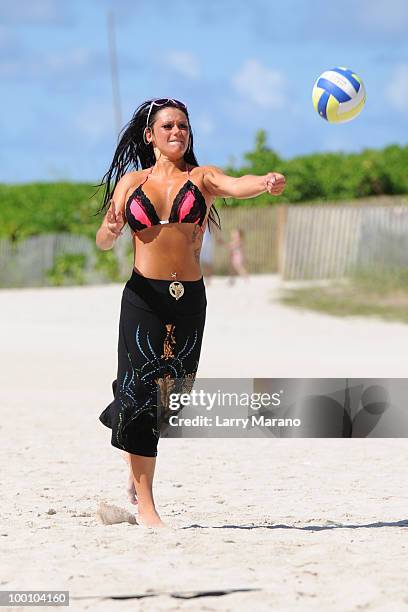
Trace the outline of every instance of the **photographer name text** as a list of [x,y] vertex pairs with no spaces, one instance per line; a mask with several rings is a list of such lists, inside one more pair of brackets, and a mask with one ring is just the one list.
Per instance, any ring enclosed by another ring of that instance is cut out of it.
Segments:
[[181,417],[177,415],[172,415],[169,419],[169,426],[186,427],[230,427],[246,429],[248,426],[255,427],[299,427],[301,424],[301,420],[297,418],[293,419],[289,418],[271,418],[260,415],[253,415],[250,417],[222,417],[218,415],[214,417],[199,415],[191,418]]

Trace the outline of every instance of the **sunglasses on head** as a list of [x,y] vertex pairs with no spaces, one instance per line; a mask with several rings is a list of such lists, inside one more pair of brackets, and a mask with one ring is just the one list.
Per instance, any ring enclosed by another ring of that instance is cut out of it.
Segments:
[[182,108],[187,109],[186,105],[180,101],[173,99],[168,98],[166,99],[157,99],[151,102],[147,116],[146,127],[147,128],[149,124],[149,120],[153,106],[162,106],[170,102],[182,107]]

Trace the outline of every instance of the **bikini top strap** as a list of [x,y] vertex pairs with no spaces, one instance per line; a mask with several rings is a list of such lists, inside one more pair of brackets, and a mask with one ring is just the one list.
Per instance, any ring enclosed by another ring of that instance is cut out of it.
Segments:
[[140,185],[141,186],[147,181],[149,177],[153,170],[153,165],[149,170],[149,171],[146,175],[145,179],[143,181]]
[[187,168],[188,174],[190,177],[191,169],[190,167],[189,164],[187,164]]

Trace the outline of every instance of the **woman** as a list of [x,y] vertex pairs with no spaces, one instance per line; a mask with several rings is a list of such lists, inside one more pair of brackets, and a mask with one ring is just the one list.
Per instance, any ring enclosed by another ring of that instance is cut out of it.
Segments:
[[243,230],[236,228],[231,231],[231,239],[229,243],[230,267],[230,276],[229,283],[233,284],[235,275],[243,276],[248,279],[248,273],[244,264],[245,260],[243,242]]
[[[111,445],[126,451],[137,497],[139,523],[148,526],[164,526],[154,504],[152,485],[161,426],[166,420],[164,396],[177,385],[177,392],[191,390],[198,366],[205,321],[206,305],[205,289],[199,261],[203,232],[208,222],[219,225],[219,218],[213,204],[216,196],[250,198],[265,192],[278,195],[284,190],[285,177],[275,173],[259,176],[230,177],[214,166],[199,166],[193,150],[193,137],[187,109],[183,103],[172,99],[157,99],[144,102],[135,112],[129,124],[123,129],[111,166],[102,179],[105,189],[102,210],[110,205],[96,236],[96,245],[103,250],[111,249],[127,222],[131,229],[134,248],[134,269],[123,290],[119,323],[118,366],[117,377],[113,384],[114,400],[100,415],[101,422],[112,430]],[[126,171],[133,166],[135,171]]]

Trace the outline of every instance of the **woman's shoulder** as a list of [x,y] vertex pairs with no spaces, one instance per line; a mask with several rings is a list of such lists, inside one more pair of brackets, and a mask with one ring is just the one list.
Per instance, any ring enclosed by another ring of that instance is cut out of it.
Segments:
[[196,166],[189,164],[191,170],[195,170],[197,172],[205,173],[209,170],[208,169],[212,167],[213,166],[207,165],[198,165]]
[[123,184],[129,190],[136,188],[143,180],[146,175],[150,169],[142,169],[140,170],[130,171],[124,174],[121,178],[119,182]]
[[200,170],[204,173],[213,171],[218,172],[223,172],[222,168],[219,167],[211,164],[207,164],[207,165],[196,166],[196,168]]
[[219,168],[213,165],[205,165],[191,166],[190,164],[190,172],[195,175],[199,178],[204,179],[205,175],[213,173],[221,172],[223,171]]
[[217,166],[210,164],[201,166],[197,166],[196,169],[197,176],[200,177],[203,182],[207,180],[221,175],[225,175],[223,169]]
[[140,185],[143,182],[146,171],[147,170],[144,169],[140,170],[131,171],[127,172],[121,177],[116,186],[115,191],[121,194],[121,198],[123,198],[125,205],[131,195]]
[[127,172],[122,176],[120,180],[127,183],[133,183],[143,177],[149,169],[142,169],[140,170],[136,170]]

